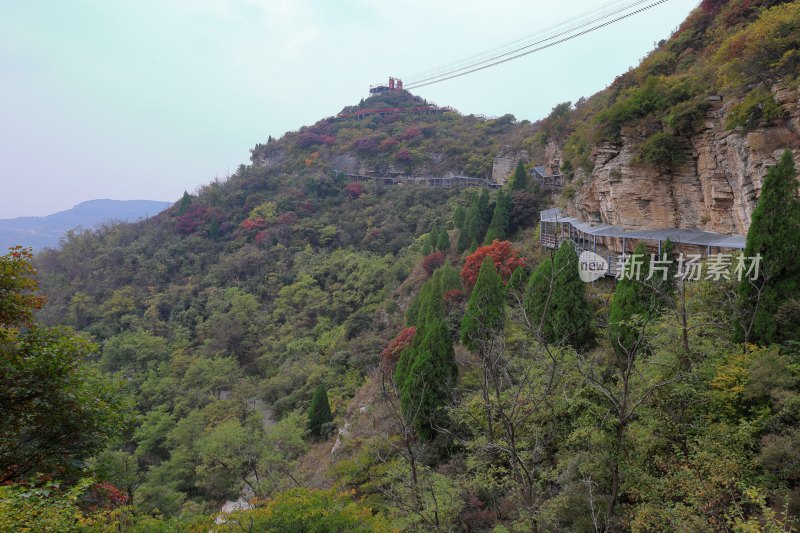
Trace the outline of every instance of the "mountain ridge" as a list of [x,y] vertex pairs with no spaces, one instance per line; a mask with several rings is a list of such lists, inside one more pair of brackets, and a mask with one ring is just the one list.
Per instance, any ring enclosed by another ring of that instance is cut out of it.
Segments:
[[125,200],[95,199],[81,202],[69,209],[42,216],[25,216],[6,219],[0,219],[0,248],[6,249],[12,246],[20,245],[37,250],[47,247],[57,246],[59,241],[68,231],[78,228],[95,229],[104,223],[115,221],[132,222],[155,215],[170,206],[169,202],[146,200]]

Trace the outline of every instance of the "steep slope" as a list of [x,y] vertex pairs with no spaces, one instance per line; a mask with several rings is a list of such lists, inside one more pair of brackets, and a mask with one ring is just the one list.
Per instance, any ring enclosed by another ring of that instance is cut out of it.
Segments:
[[800,34],[800,6],[799,2],[734,0],[726,2],[705,0],[669,39],[663,42],[636,68],[617,78],[609,88],[572,108],[557,108],[546,121],[539,139],[538,157],[548,165],[560,166],[571,181],[562,198],[570,211],[585,220],[617,224],[639,229],[665,227],[698,228],[725,233],[746,233],[767,168],[776,163],[784,149],[789,148],[800,158],[800,95],[798,85]]

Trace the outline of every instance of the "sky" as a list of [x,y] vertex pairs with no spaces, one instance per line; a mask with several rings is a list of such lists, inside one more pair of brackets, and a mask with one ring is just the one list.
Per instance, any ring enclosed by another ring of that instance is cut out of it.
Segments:
[[[528,35],[597,7],[595,0],[165,0],[0,0],[0,169],[0,218],[50,214],[94,198],[174,200],[216,178],[223,179],[249,160],[249,150],[258,143],[332,115],[368,95],[368,87],[392,76],[403,78],[468,57]],[[533,121],[545,117],[555,104],[595,93],[638,62],[682,22],[698,0],[670,0],[643,13],[593,33],[491,69],[413,91],[426,99],[469,113],[497,116],[509,113]]]

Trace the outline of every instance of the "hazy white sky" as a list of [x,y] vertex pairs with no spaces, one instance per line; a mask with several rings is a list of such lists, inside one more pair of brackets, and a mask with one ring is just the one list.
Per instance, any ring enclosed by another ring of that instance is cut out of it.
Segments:
[[[259,142],[330,115],[366,96],[368,86],[392,75],[402,77],[475,54],[590,10],[601,2],[581,0],[205,0],[0,0],[0,218],[48,214],[94,198],[174,200],[217,176],[224,177],[249,159],[249,149]],[[519,119],[539,120],[557,103],[593,94],[641,59],[659,39],[666,38],[695,6],[698,0],[671,0],[640,15],[562,45],[472,75],[420,89],[414,93],[467,113],[494,115],[512,113]]]

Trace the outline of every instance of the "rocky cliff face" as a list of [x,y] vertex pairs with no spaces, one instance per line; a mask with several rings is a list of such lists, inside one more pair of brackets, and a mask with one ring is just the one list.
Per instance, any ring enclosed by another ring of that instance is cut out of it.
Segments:
[[521,150],[516,152],[512,151],[509,147],[505,147],[503,151],[494,158],[491,179],[496,183],[503,184],[507,183],[510,176],[514,171],[520,159],[525,164],[529,161],[529,153],[525,150]]
[[[701,130],[690,138],[682,139],[685,145],[685,162],[668,170],[636,162],[637,150],[641,140],[632,136],[624,137],[622,144],[602,144],[593,151],[594,169],[589,175],[577,175],[573,183],[577,192],[567,205],[567,212],[584,220],[622,225],[631,229],[666,228],[695,228],[729,234],[746,234],[764,177],[769,167],[775,164],[786,148],[793,148],[796,161],[800,161],[800,94],[797,85],[777,84],[772,91],[775,98],[787,112],[787,118],[779,123],[763,124],[749,132],[726,130],[726,116],[735,102],[722,101],[719,97],[710,97],[711,108],[706,115]],[[554,147],[547,147],[547,165],[560,158],[560,151]]]

